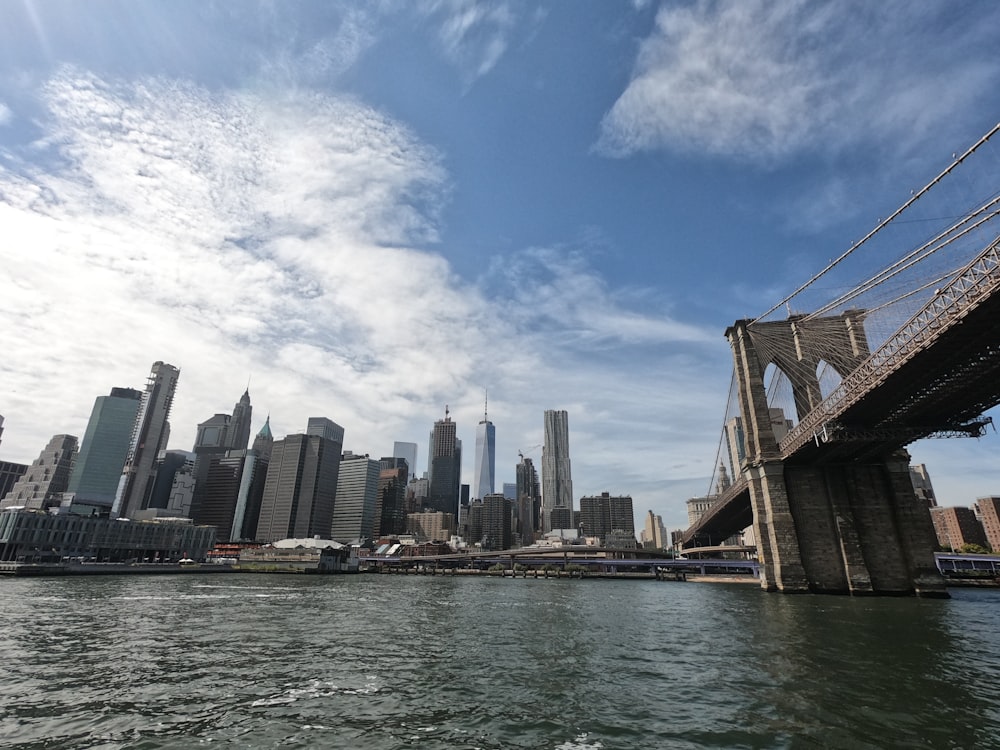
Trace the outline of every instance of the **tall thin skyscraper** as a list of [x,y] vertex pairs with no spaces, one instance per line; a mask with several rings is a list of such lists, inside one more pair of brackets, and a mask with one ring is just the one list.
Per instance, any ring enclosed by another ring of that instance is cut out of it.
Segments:
[[125,463],[112,509],[112,515],[126,517],[138,510],[145,509],[154,483],[156,461],[160,452],[166,449],[169,436],[169,426],[168,419],[179,376],[179,369],[158,360],[153,365],[139,406]]
[[495,429],[493,424],[488,418],[488,411],[484,407],[484,419],[477,425],[474,479],[472,489],[473,499],[483,499],[488,495],[494,493],[495,485]]
[[109,396],[97,396],[79,452],[70,475],[67,492],[75,495],[74,502],[85,502],[110,507],[114,501],[129,447],[131,436],[142,395],[140,391],[129,388],[112,388]]
[[561,520],[568,518],[571,525],[573,516],[573,496],[568,434],[568,413],[564,410],[546,410],[544,414],[544,443],[542,461],[542,490],[544,530],[548,531],[552,529],[552,511],[559,508],[557,515]]
[[519,530],[522,540],[522,544],[527,545],[534,541],[542,526],[540,515],[541,511],[540,492],[538,474],[531,458],[527,458],[522,455],[516,469],[516,494],[519,522]]
[[425,510],[440,511],[453,514],[457,519],[460,493],[461,465],[461,442],[456,435],[457,425],[450,418],[447,406],[444,419],[436,421],[431,435],[430,458],[429,494],[425,506]]

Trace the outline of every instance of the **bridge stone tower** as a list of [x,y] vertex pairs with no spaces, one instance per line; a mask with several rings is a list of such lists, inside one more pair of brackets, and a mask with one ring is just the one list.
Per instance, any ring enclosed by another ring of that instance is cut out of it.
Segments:
[[[745,458],[740,470],[748,485],[763,588],[771,591],[863,594],[948,596],[933,557],[936,541],[928,508],[915,496],[909,476],[909,455],[899,448],[853,453],[821,445],[819,439],[807,450],[784,455],[773,432],[764,382],[765,369],[772,363],[789,377],[799,421],[821,401],[817,367],[824,361],[844,377],[870,354],[863,330],[863,311],[853,311],[807,322],[797,315],[783,321],[752,324],[746,320],[738,321],[725,332],[733,351],[739,402],[745,433]],[[755,339],[768,341],[767,347],[756,346]]]

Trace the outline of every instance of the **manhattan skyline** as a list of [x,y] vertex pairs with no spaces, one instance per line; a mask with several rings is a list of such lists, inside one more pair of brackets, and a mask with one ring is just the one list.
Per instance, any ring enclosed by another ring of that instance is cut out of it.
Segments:
[[[833,259],[997,122],[1000,63],[994,50],[1000,7],[963,2],[781,4],[757,2],[630,3],[300,3],[277,10],[267,4],[174,2],[83,4],[55,1],[6,5],[0,36],[0,223],[0,412],[5,418],[0,460],[30,463],[54,433],[83,435],[94,399],[115,386],[141,388],[151,361],[170,361],[184,372],[172,412],[169,447],[190,450],[198,422],[229,407],[250,379],[259,429],[269,411],[275,435],[294,434],[311,414],[331,414],[347,428],[347,449],[388,455],[395,440],[426,444],[427,427],[446,403],[468,447],[482,413],[481,384],[489,382],[498,482],[512,481],[519,449],[540,466],[543,411],[563,408],[572,416],[574,497],[606,491],[632,495],[637,514],[652,509],[670,529],[685,526],[684,500],[709,492],[733,363],[723,332],[735,319],[759,314]],[[999,491],[996,433],[979,440],[924,441],[910,447],[914,463],[926,463],[942,505],[961,504]],[[462,481],[473,479],[474,451],[463,455]]]

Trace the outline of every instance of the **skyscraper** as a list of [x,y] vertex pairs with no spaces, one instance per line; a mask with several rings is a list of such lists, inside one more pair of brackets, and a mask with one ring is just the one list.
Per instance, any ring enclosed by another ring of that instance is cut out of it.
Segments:
[[567,517],[572,524],[573,510],[573,496],[568,435],[568,413],[564,410],[546,410],[544,414],[544,443],[542,461],[542,490],[544,531],[552,530],[552,511],[559,508],[557,515],[563,523]]
[[95,401],[78,456],[70,475],[67,492],[75,494],[74,501],[109,506],[113,504],[128,451],[136,416],[143,395],[140,391],[129,388],[112,388],[109,396],[99,396]]
[[655,515],[652,510],[648,510],[642,534],[643,545],[653,549],[666,549],[669,545],[669,540],[661,516]]
[[344,544],[360,540],[368,540],[372,538],[376,511],[380,466],[379,462],[371,459],[366,455],[356,455],[350,452],[343,452],[339,472],[335,502],[329,538]]
[[330,533],[341,458],[344,429],[325,418],[310,418],[308,428],[312,434],[294,434],[274,442],[264,488],[256,536],[258,541],[271,542],[286,538],[328,537]]
[[501,494],[489,493],[482,500],[482,550],[502,550],[511,548],[512,536],[512,502]]
[[406,459],[410,474],[408,479],[416,477],[417,465],[417,457],[418,447],[416,443],[408,442],[402,442],[396,441],[394,445],[392,457]]
[[435,510],[453,514],[457,519],[460,491],[461,467],[461,442],[456,435],[457,425],[450,418],[447,406],[444,419],[436,421],[431,435],[430,454],[429,494],[425,506],[425,510]]
[[519,530],[522,544],[527,545],[533,542],[541,528],[541,520],[540,515],[541,507],[538,475],[531,459],[520,455],[520,460],[516,467],[516,497],[517,501]]
[[221,413],[198,425],[194,450],[196,456],[194,471],[195,486],[192,502],[191,516],[197,525],[213,525],[217,527],[219,540],[228,540],[233,526],[249,439],[252,411],[248,389],[235,405],[232,416]]
[[153,365],[137,413],[129,448],[112,509],[112,516],[128,517],[133,512],[147,507],[155,476],[155,465],[160,452],[166,449],[169,432],[168,418],[179,375],[179,369],[158,360]]
[[477,425],[474,477],[472,488],[473,499],[482,499],[495,491],[495,429],[493,424],[488,418],[488,412],[484,407],[484,419]]

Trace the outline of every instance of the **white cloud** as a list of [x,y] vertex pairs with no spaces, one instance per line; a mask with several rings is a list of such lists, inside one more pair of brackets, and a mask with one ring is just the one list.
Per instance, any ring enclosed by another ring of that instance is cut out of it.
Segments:
[[0,101],[0,127],[8,124],[13,120],[13,114],[10,108],[4,103]]
[[541,413],[546,407],[571,410],[577,492],[633,491],[639,514],[650,506],[666,516],[684,500],[667,489],[709,474],[714,436],[693,404],[721,402],[726,386],[697,374],[708,357],[721,378],[728,378],[725,344],[705,348],[706,332],[674,320],[642,290],[610,290],[580,255],[567,251],[527,251],[507,260],[509,275],[496,274],[489,289],[458,280],[440,254],[414,249],[437,238],[436,212],[447,195],[448,179],[436,152],[416,140],[406,127],[353,99],[295,90],[270,100],[252,92],[213,93],[188,83],[154,78],[123,84],[67,68],[41,90],[50,115],[38,124],[46,135],[0,174],[0,264],[7,276],[0,312],[0,413],[7,417],[3,459],[29,461],[55,431],[82,435],[93,399],[113,386],[141,386],[154,359],[182,368],[173,413],[171,447],[189,448],[197,422],[231,407],[249,380],[258,426],[268,412],[276,435],[301,430],[308,416],[325,415],[346,426],[348,449],[387,454],[394,440],[423,440],[447,402],[467,441],[481,415],[483,386],[490,389],[491,416],[497,425],[500,478],[511,480],[517,450],[541,442]]
[[891,143],[896,153],[920,143],[929,133],[946,128],[980,99],[983,91],[995,89],[1000,70],[986,29],[993,21],[959,25],[946,23],[951,12],[947,4],[768,2],[764,0],[702,0],[692,5],[662,7],[657,16],[654,33],[642,43],[631,82],[604,118],[598,149],[615,156],[662,148],[688,152],[705,152],[768,163],[807,151],[828,152],[863,141]]

